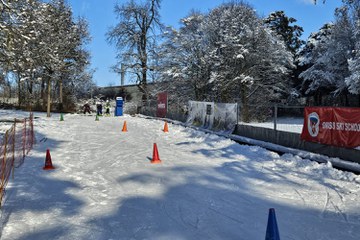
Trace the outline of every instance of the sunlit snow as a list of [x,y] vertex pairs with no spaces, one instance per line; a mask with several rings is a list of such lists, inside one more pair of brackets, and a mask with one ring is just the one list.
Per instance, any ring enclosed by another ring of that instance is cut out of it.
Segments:
[[[2,210],[2,225],[1,239],[24,239],[28,240],[51,239],[207,239],[264,239],[269,208],[275,208],[281,239],[309,239],[360,240],[360,195],[360,177],[354,174],[337,170],[329,164],[320,164],[288,154],[282,156],[259,147],[241,145],[222,137],[169,123],[169,133],[162,132],[164,121],[127,116],[119,117],[100,117],[100,121],[95,121],[95,116],[65,114],[64,121],[59,121],[59,115],[54,114],[51,118],[35,113],[35,127],[37,142],[21,167],[15,170],[15,180],[10,180]],[[55,170],[43,171],[46,149],[50,149]],[[154,142],[158,148],[162,164],[151,164]],[[128,132],[121,131],[126,120]]]

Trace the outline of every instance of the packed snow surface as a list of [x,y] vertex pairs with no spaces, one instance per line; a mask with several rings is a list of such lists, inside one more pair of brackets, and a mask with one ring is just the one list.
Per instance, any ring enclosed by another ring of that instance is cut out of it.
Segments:
[[[21,167],[15,170],[15,178],[10,180],[1,212],[2,231],[1,240],[80,239],[88,240],[133,239],[245,239],[265,239],[269,208],[274,208],[281,238],[292,240],[309,239],[360,240],[360,177],[355,174],[334,169],[330,164],[320,164],[288,154],[280,156],[261,147],[240,145],[232,140],[169,123],[169,133],[162,132],[164,121],[129,116],[117,117],[100,117],[100,121],[95,121],[95,116],[65,115],[63,121],[59,121],[59,115],[54,115],[50,118],[35,113],[35,127],[37,142]],[[55,170],[43,171],[46,149],[50,150]],[[154,143],[157,143],[161,164],[151,164]],[[121,131],[125,120],[128,132]]]
[[[276,128],[277,130],[282,131],[298,133],[301,133],[304,121],[304,119],[302,118],[287,117],[277,118]],[[269,121],[257,123],[255,122],[247,123],[241,122],[241,124],[249,125],[259,127],[274,129],[274,122],[273,120],[269,120]]]

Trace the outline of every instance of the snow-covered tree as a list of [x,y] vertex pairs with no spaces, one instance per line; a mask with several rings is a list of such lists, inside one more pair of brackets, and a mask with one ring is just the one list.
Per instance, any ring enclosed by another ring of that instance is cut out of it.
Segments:
[[271,101],[277,101],[287,90],[287,79],[288,69],[292,67],[292,53],[286,49],[285,43],[275,36],[264,26],[262,21],[250,6],[242,2],[234,2],[221,5],[210,12],[206,24],[207,30],[212,68],[210,82],[213,87],[213,94],[218,101],[228,101],[232,99],[237,98],[241,100],[244,120],[249,121],[249,105]]
[[[354,51],[356,38],[354,35],[354,15],[351,10],[351,8],[346,4],[336,10],[335,15],[335,21],[333,26],[331,29],[331,33],[326,43],[320,46],[315,58],[313,58],[313,65],[302,73],[300,76],[305,80],[303,85],[306,89],[306,94],[315,95],[317,99],[316,104],[322,104],[322,95],[332,94],[333,98],[340,96],[341,104],[348,105],[348,95],[349,91],[347,82],[345,82],[345,79],[349,79],[350,72],[349,63],[351,63],[354,56]],[[351,1],[351,7],[354,3],[360,1]]]
[[[16,0],[10,1],[4,1],[6,0],[0,2],[0,8],[1,12],[0,19],[0,48],[1,64],[7,69],[13,69],[18,59],[16,59],[16,51],[21,51],[17,48],[27,45],[34,37],[34,25],[35,23],[33,17],[34,16],[33,11],[37,6],[37,1]],[[26,58],[26,55],[21,57]],[[29,58],[28,61],[32,61]]]
[[327,87],[326,81],[325,83],[320,82],[322,78],[321,76],[322,70],[325,66],[324,64],[320,65],[314,66],[318,59],[322,57],[326,51],[330,40],[333,26],[333,24],[326,23],[318,32],[311,33],[305,45],[297,55],[297,59],[296,60],[303,71],[300,76],[303,80],[301,85],[301,89],[302,93],[306,95],[310,95],[314,94],[315,98],[317,104],[320,104],[321,95],[322,95],[320,87],[321,86]]
[[355,34],[356,41],[355,48],[353,51],[354,53],[354,57],[348,60],[350,73],[350,76],[345,79],[345,82],[348,87],[350,93],[360,95],[360,20],[358,20],[357,24],[357,28]]
[[346,0],[345,3],[352,19],[353,28],[353,32],[354,48],[352,52],[352,57],[348,61],[349,66],[350,76],[345,79],[346,84],[350,93],[360,95],[360,1],[350,0]]
[[[68,80],[80,82],[78,75],[89,76],[86,72],[86,67],[89,63],[89,53],[83,49],[89,39],[86,21],[80,19],[77,23],[74,21],[70,7],[66,5],[65,0],[54,0],[48,3],[41,2],[36,0],[14,0],[12,1],[1,1],[3,4],[0,28],[4,31],[0,31],[0,40],[2,43],[0,47],[1,60],[0,64],[7,73],[16,77],[19,91],[19,105],[23,101],[28,103],[35,99],[33,91],[35,85],[40,85],[42,93],[45,93],[45,86],[47,86],[47,100],[43,99],[48,103],[48,115],[50,115],[50,104],[51,102],[50,93],[56,89],[59,91],[59,102],[61,107],[63,99],[63,82]],[[45,94],[42,94],[41,98],[45,98]],[[87,77],[88,84],[91,79]]]
[[301,67],[299,67],[298,62],[294,60],[296,59],[296,55],[299,50],[305,42],[300,38],[303,32],[303,28],[295,24],[298,21],[294,18],[286,16],[285,11],[276,11],[271,13],[268,17],[264,19],[264,23],[281,39],[284,41],[287,48],[293,55],[294,62],[295,68],[289,69],[290,75],[289,80],[289,84],[292,88],[289,100],[295,100],[300,94],[298,93],[300,81],[298,76],[301,71]]
[[35,30],[36,20],[35,21],[36,11],[39,5],[39,2],[34,0],[14,0],[12,1],[2,1],[0,5],[2,4],[1,24],[0,25],[1,30],[0,39],[1,44],[0,45],[1,64],[3,68],[5,76],[12,76],[12,79],[16,78],[18,87],[19,104],[21,104],[24,99],[22,84],[24,80],[29,80],[34,71],[35,66],[33,57],[34,41],[36,34]]
[[325,48],[325,46],[329,40],[330,39],[331,31],[333,24],[329,23],[327,23],[322,26],[318,32],[312,33],[311,33],[304,46],[299,52],[297,55],[297,60],[301,66],[312,65],[319,56],[319,55]]
[[164,44],[161,47],[161,61],[162,79],[172,84],[168,90],[177,95],[184,102],[189,99],[200,100],[207,100],[208,86],[208,81],[210,77],[210,68],[208,58],[208,54],[203,27],[205,16],[198,12],[192,11],[189,15],[181,20],[181,26],[179,30],[177,30],[170,28],[166,31]]
[[334,92],[335,95],[340,95],[345,97],[345,102],[344,104],[348,105],[347,94],[348,96],[348,90],[344,80],[350,75],[348,60],[352,57],[352,53],[354,49],[355,45],[354,30],[352,19],[349,12],[346,8],[337,8],[335,15],[335,24],[333,30],[332,38],[327,53],[329,61],[330,61],[328,65],[331,69],[330,71],[333,75],[334,80],[333,83],[336,90]]
[[82,45],[88,36],[83,26],[74,22],[71,9],[65,2],[64,0],[54,0],[49,3],[43,3],[40,7],[37,22],[39,23],[37,31],[37,46],[36,57],[38,66],[42,69],[42,86],[47,86],[47,108],[48,116],[50,116],[51,102],[51,93],[55,86],[58,86],[59,94],[59,99],[60,107],[62,104],[62,92],[63,80],[70,75],[69,74],[74,67],[88,64],[88,53],[82,49]]
[[236,2],[231,2],[220,6],[212,10],[208,16],[205,27],[209,44],[209,54],[212,67],[209,82],[212,86],[214,96],[216,100],[225,102],[232,98],[231,91],[242,92],[240,95],[244,96],[248,94],[244,92],[246,87],[250,85],[254,82],[254,77],[251,73],[251,68],[255,65],[249,61],[252,55],[250,51],[254,47],[252,43],[256,39],[251,37],[257,34],[257,30],[260,26],[259,19],[252,8],[242,3]]
[[264,26],[263,22],[249,5],[239,1],[232,2],[223,4],[206,14],[201,14],[194,12],[182,20],[182,25],[179,31],[173,30],[169,32],[170,37],[164,46],[168,53],[165,73],[176,81],[180,80],[192,87],[193,94],[195,99],[225,102],[240,100],[243,106],[243,115],[245,120],[249,120],[249,104],[264,104],[271,100],[277,100],[286,94],[288,69],[292,67],[292,53],[286,48],[285,43]]

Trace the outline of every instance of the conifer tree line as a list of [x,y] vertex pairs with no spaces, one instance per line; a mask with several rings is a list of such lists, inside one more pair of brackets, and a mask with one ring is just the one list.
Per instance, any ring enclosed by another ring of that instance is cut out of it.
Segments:
[[[147,72],[156,75],[156,80],[163,82],[161,90],[169,91],[174,101],[185,103],[190,100],[226,102],[240,102],[246,120],[258,115],[271,103],[282,103],[299,104],[300,97],[306,97],[312,105],[360,106],[360,0],[343,0],[343,5],[334,12],[334,21],[323,26],[318,32],[312,33],[306,41],[301,38],[304,29],[296,24],[297,20],[286,15],[285,11],[277,11],[264,18],[258,16],[252,6],[243,1],[230,1],[204,13],[192,11],[180,21],[179,29],[162,25],[158,14],[160,7],[160,0],[136,1],[132,0],[116,7],[120,21],[108,34],[109,41],[117,46],[119,62],[124,63],[136,74],[139,85],[144,87],[150,80],[142,73]],[[145,22],[150,23],[147,27],[140,24]],[[143,88],[145,96],[149,94]],[[153,22],[147,21],[151,17]]]
[[[308,96],[314,96],[315,104],[321,105],[330,98],[324,99],[325,94],[337,97],[338,101],[332,101],[334,104],[342,106],[360,106],[360,100],[360,37],[359,33],[360,29],[360,0],[343,0],[343,5],[335,11],[335,18],[334,22],[325,24],[319,31],[310,35],[306,44],[299,53],[297,59],[300,71],[299,79],[302,79],[301,88],[302,94]],[[357,102],[353,103],[349,102],[349,97],[357,96]]]
[[45,2],[38,0],[0,0],[0,85],[6,98],[17,96],[19,106],[30,108],[34,110],[46,110],[50,115],[50,110],[72,110],[75,98],[93,87],[92,78],[92,72],[88,69],[90,54],[85,48],[85,44],[89,42],[90,37],[86,20],[81,18],[75,19],[71,9],[64,0],[53,0]]

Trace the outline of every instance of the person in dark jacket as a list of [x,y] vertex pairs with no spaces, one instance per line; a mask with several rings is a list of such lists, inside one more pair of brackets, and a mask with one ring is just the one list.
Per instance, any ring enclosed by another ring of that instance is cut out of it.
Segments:
[[98,116],[102,116],[102,110],[103,106],[102,108],[102,102],[101,101],[97,101],[96,104],[97,110],[97,114]]
[[91,111],[90,106],[88,102],[86,102],[83,107],[84,107],[84,114],[88,113],[91,114]]

